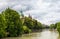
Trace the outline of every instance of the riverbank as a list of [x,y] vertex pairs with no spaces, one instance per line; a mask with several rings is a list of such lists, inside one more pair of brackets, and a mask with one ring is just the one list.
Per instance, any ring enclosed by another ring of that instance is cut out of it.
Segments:
[[27,34],[24,34],[20,37],[14,37],[2,38],[3,39],[59,39],[58,32],[56,31],[52,31],[44,29],[45,30],[43,30],[40,32],[35,32]]

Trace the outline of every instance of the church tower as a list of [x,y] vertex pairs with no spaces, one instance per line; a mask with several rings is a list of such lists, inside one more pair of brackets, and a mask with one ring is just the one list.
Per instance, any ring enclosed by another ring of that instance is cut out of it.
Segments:
[[21,9],[20,13],[21,11],[21,16],[24,17],[23,11]]
[[23,24],[25,19],[22,9],[20,12],[21,14],[22,24]]
[[33,19],[32,18],[32,17],[29,13],[29,18]]

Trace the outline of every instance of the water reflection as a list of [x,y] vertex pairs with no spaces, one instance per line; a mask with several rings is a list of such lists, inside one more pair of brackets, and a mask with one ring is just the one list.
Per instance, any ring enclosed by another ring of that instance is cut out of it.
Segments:
[[41,34],[41,35],[39,39],[57,39],[58,35],[56,31],[54,31],[44,30]]
[[55,31],[43,30],[42,32],[38,32],[27,34],[22,35],[22,37],[17,37],[7,38],[3,38],[6,39],[60,39],[60,36],[58,36],[58,32],[56,31]]
[[59,35],[57,39],[60,39],[60,37]]

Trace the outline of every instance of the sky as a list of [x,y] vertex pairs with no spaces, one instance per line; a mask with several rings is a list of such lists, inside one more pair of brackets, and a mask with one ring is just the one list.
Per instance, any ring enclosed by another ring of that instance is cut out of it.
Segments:
[[0,12],[1,12],[7,8],[9,7],[19,12],[22,10],[24,15],[27,16],[30,14],[33,18],[37,20],[43,24],[49,25],[53,23],[55,23],[60,21],[60,0],[0,0]]

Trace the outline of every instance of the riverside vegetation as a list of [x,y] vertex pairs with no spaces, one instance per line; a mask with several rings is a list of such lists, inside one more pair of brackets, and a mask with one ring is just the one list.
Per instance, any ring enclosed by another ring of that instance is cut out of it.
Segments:
[[0,38],[9,37],[14,37],[21,36],[23,34],[29,33],[33,32],[37,30],[41,30],[45,28],[56,29],[57,29],[57,30],[59,33],[60,35],[60,22],[58,22],[54,24],[52,24],[49,26],[43,24],[34,19],[32,19],[32,17],[30,15],[27,17],[23,15],[22,10],[19,15],[19,12],[16,11],[12,9],[8,8],[6,9],[0,13]]
[[21,15],[22,11],[20,14],[16,11],[12,9],[8,8],[7,9],[1,12],[0,15],[0,38],[7,37],[13,37],[20,36],[25,33],[29,33],[34,31],[37,30],[42,29],[43,28],[41,23],[34,19],[33,20],[31,16],[27,17],[22,14]]
[[60,22],[56,22],[58,23],[52,24],[50,25],[50,29],[56,29],[58,32],[60,36]]

